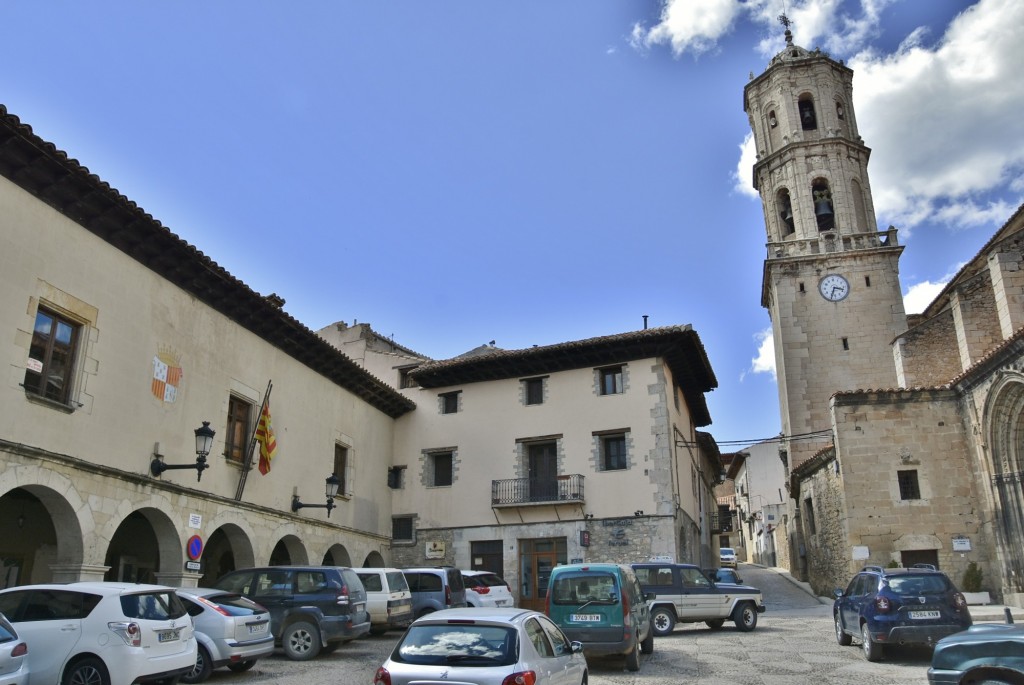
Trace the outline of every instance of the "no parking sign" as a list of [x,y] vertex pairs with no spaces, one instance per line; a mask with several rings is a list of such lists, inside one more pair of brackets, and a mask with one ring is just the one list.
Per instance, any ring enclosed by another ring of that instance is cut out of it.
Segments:
[[198,535],[193,535],[188,540],[186,544],[186,553],[190,561],[186,562],[186,569],[192,571],[200,571],[200,562],[198,561],[202,555],[203,549],[203,543],[202,538]]

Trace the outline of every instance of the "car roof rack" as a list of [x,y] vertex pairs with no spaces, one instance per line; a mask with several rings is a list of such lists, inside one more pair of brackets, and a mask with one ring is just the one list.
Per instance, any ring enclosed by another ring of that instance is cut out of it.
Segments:
[[883,572],[883,568],[881,566],[873,565],[863,566],[862,572]]
[[933,564],[921,563],[916,563],[911,566],[912,570],[913,569],[937,571],[937,567]]

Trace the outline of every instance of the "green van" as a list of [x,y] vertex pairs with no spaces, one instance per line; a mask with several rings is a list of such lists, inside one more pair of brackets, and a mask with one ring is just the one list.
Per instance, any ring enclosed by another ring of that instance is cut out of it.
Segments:
[[556,566],[551,572],[544,611],[563,631],[571,641],[581,641],[587,656],[624,655],[626,668],[632,672],[640,669],[640,653],[651,654],[654,648],[654,635],[648,602],[656,597],[653,592],[645,596],[631,567],[627,565],[603,563],[599,564],[575,564]]

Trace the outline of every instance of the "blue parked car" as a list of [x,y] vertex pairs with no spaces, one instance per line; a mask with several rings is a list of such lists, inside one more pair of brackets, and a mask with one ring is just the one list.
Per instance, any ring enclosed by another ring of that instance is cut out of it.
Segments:
[[920,564],[908,569],[867,566],[851,580],[846,590],[836,589],[834,607],[835,632],[839,645],[850,645],[853,638],[859,639],[867,661],[878,661],[882,659],[885,646],[911,644],[933,647],[941,638],[970,628],[972,622],[965,598],[945,574],[928,565]]

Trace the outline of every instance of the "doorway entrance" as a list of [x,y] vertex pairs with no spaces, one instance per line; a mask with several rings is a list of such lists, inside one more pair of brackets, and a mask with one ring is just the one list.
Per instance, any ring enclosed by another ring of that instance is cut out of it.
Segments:
[[567,563],[567,549],[566,538],[556,538],[519,540],[520,593],[519,604],[521,608],[543,611],[551,570],[557,565]]
[[939,569],[938,560],[938,550],[914,550],[901,552],[901,562],[904,568],[910,568],[915,564],[927,564]]
[[542,443],[530,443],[528,447],[529,501],[533,502],[558,500],[557,475],[557,447],[555,442],[544,442]]

